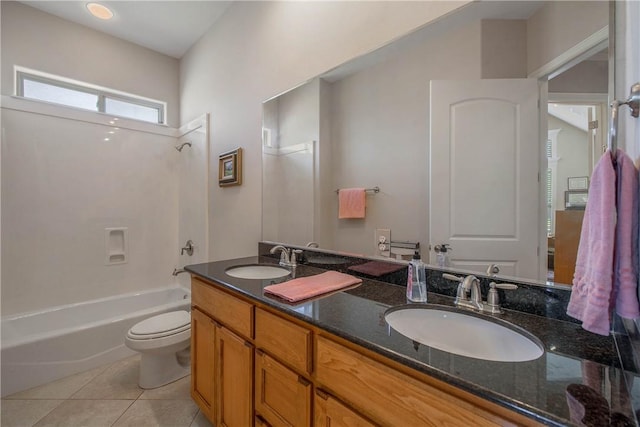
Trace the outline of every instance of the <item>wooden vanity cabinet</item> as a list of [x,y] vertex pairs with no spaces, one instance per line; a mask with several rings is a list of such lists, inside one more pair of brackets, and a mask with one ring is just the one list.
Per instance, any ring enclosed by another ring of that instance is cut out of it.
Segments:
[[243,331],[251,335],[253,322],[253,306],[213,287],[193,277],[192,282],[192,337],[191,348],[192,366],[191,395],[208,419],[217,426],[234,427],[245,427],[253,425],[253,367],[254,349],[249,337],[244,337],[233,331]]
[[422,373],[416,371],[312,325],[235,294],[221,286],[192,277],[192,396],[205,414],[216,426],[243,427],[259,426],[334,427],[408,426],[538,426],[535,421]]

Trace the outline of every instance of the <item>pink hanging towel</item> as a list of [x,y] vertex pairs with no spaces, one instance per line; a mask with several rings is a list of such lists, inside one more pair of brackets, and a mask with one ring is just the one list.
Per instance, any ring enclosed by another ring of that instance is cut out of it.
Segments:
[[365,218],[365,200],[366,196],[364,188],[353,188],[349,189],[339,189],[339,219],[360,218]]
[[613,270],[616,224],[616,176],[610,151],[607,151],[598,162],[592,173],[589,195],[582,226],[571,295],[567,310],[567,314],[583,322],[583,329],[602,335],[609,335],[610,327],[610,314],[613,303],[612,299],[613,287]]
[[638,172],[632,160],[622,150],[618,149],[616,158],[617,162],[617,216],[616,237],[614,259],[614,292],[616,296],[616,312],[623,318],[635,318],[640,316],[640,309],[638,301],[638,241],[637,243],[639,214],[638,199]]

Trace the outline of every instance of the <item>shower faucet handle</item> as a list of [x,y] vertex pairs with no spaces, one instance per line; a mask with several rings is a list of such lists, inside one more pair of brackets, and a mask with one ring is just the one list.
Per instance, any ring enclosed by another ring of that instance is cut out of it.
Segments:
[[194,251],[194,246],[192,240],[187,240],[187,241],[185,246],[181,248],[181,255],[185,255],[185,251],[188,256],[192,256]]

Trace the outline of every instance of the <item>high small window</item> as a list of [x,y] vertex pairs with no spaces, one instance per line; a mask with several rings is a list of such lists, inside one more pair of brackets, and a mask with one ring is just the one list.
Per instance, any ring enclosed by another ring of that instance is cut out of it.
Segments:
[[164,124],[166,104],[160,101],[151,100],[102,88],[96,86],[24,69],[16,69],[16,88],[17,96],[42,101],[49,102],[96,112],[106,113],[112,115],[154,123]]

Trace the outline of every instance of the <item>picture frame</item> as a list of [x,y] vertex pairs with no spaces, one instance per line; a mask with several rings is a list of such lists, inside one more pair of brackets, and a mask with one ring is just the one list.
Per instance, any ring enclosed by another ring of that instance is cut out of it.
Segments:
[[565,210],[584,210],[586,206],[588,198],[588,190],[574,190],[572,191],[565,191]]
[[568,177],[568,189],[569,191],[578,190],[588,190],[589,183],[589,179],[586,175],[582,177]]
[[242,148],[236,148],[236,149],[223,153],[219,155],[219,173],[218,175],[220,187],[228,186],[241,185],[242,183]]

